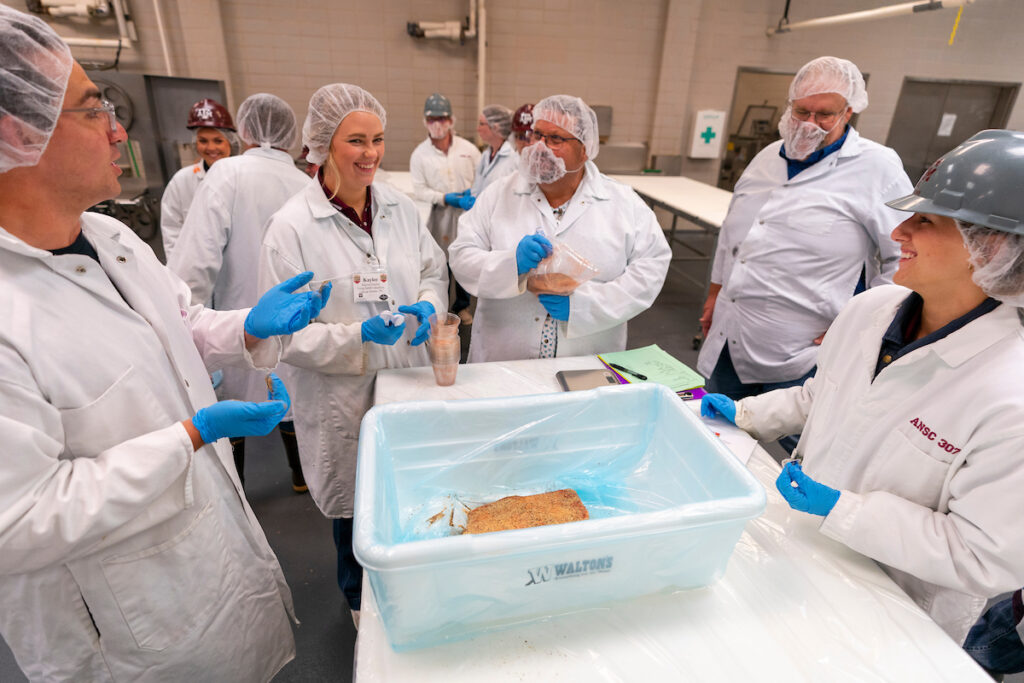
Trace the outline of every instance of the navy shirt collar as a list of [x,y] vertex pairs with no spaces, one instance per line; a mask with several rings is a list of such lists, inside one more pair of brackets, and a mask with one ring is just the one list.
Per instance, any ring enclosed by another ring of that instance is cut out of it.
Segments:
[[779,155],[786,160],[788,179],[790,179],[841,148],[846,140],[850,129],[849,124],[846,124],[843,134],[837,141],[825,147],[810,154],[806,159],[800,160],[789,159],[785,153],[785,148],[784,143],[780,148]]
[[71,254],[83,255],[93,259],[99,263],[99,258],[98,254],[92,245],[85,236],[83,231],[80,230],[74,241],[68,246],[61,248],[49,250],[53,255],[57,256]]
[[923,300],[919,294],[912,292],[901,304],[891,324],[884,334],[874,375],[875,377],[892,362],[916,349],[938,341],[999,306],[999,301],[989,297],[971,311],[948,323],[941,328],[919,339],[914,339],[919,329]]

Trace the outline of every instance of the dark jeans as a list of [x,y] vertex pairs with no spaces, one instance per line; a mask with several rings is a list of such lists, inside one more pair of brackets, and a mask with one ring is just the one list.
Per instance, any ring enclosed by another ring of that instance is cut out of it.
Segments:
[[[294,421],[280,421],[279,426],[279,433],[284,444],[289,465],[292,470],[302,475],[301,463],[299,460]],[[244,486],[245,480],[244,476],[245,454],[245,437],[238,437],[230,440],[235,465],[241,482]]]
[[455,295],[454,299],[451,305],[451,312],[457,313],[468,308],[471,302],[470,294],[456,281],[450,268],[448,269],[449,279],[453,282]]
[[[1008,598],[990,607],[979,619],[970,631],[963,645],[964,649],[981,666],[991,674],[1010,674],[1024,672],[1024,645],[1016,629],[1018,618],[1014,613],[1013,602],[1021,600],[1019,590],[1012,598]],[[1019,605],[1018,612],[1023,611]]]
[[[707,379],[705,389],[710,393],[718,393],[723,394],[736,401],[778,389],[802,385],[815,374],[816,366],[803,376],[794,380],[774,383],[743,383],[738,376],[734,367],[729,350],[729,345],[727,341],[711,374]],[[782,437],[778,442],[788,453],[792,453],[799,440],[799,434]]]
[[333,520],[333,533],[338,557],[337,574],[338,584],[352,610],[359,610],[361,603],[362,568],[355,558],[352,547],[353,527],[353,518],[338,518]]

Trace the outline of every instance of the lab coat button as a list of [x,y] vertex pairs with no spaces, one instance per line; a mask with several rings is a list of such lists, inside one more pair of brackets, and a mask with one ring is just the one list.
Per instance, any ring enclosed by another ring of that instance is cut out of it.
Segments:
[[738,254],[738,247],[733,247],[732,251],[732,255],[735,256]]
[[87,270],[85,266],[80,265],[75,268],[75,272],[78,274],[85,274]]
[[186,388],[189,388],[190,386],[189,382],[186,378],[184,381]]
[[116,258],[117,262],[122,263],[126,263],[127,259],[123,256],[117,256]]

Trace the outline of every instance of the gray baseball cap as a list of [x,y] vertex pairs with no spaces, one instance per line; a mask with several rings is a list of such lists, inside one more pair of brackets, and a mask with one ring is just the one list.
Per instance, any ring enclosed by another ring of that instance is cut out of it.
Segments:
[[452,117],[452,108],[449,100],[443,95],[439,93],[434,93],[426,99],[424,107],[424,117]]

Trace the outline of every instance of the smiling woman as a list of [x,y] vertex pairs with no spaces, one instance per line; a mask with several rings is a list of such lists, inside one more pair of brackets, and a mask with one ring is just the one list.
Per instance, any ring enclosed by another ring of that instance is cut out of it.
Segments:
[[347,116],[338,127],[332,139],[324,170],[324,184],[331,191],[330,200],[339,197],[347,204],[355,209],[357,214],[362,213],[366,203],[366,190],[372,183],[385,151],[384,132],[381,120],[374,114],[357,110]]
[[[360,607],[361,571],[351,548],[356,450],[360,421],[371,405],[376,374],[378,369],[429,365],[424,341],[430,330],[426,320],[433,311],[447,311],[447,280],[444,256],[423,224],[412,201],[391,186],[372,182],[383,155],[387,119],[384,109],[372,95],[358,86],[338,83],[322,87],[312,96],[303,130],[308,162],[320,166],[315,183],[289,200],[267,223],[260,260],[260,281],[275,284],[313,266],[338,288],[316,321],[305,331],[284,339],[283,360],[295,368],[291,387],[296,414],[296,434],[311,496],[325,516],[334,520],[339,585],[356,620]],[[408,314],[397,325],[390,313],[396,310]]]
[[802,387],[781,389],[736,402],[735,423],[762,441],[802,431],[793,462],[786,465],[776,484],[792,508],[823,517],[819,531],[880,562],[889,575],[960,643],[989,599],[1024,585],[1024,532],[1015,503],[1024,484],[1024,434],[1019,417],[1024,409],[1024,338],[1019,306],[1024,304],[1024,177],[1024,133],[985,130],[935,163],[909,195],[887,202],[894,209],[913,213],[891,233],[901,248],[895,286],[875,287],[852,299],[826,334],[818,360],[818,372]]

